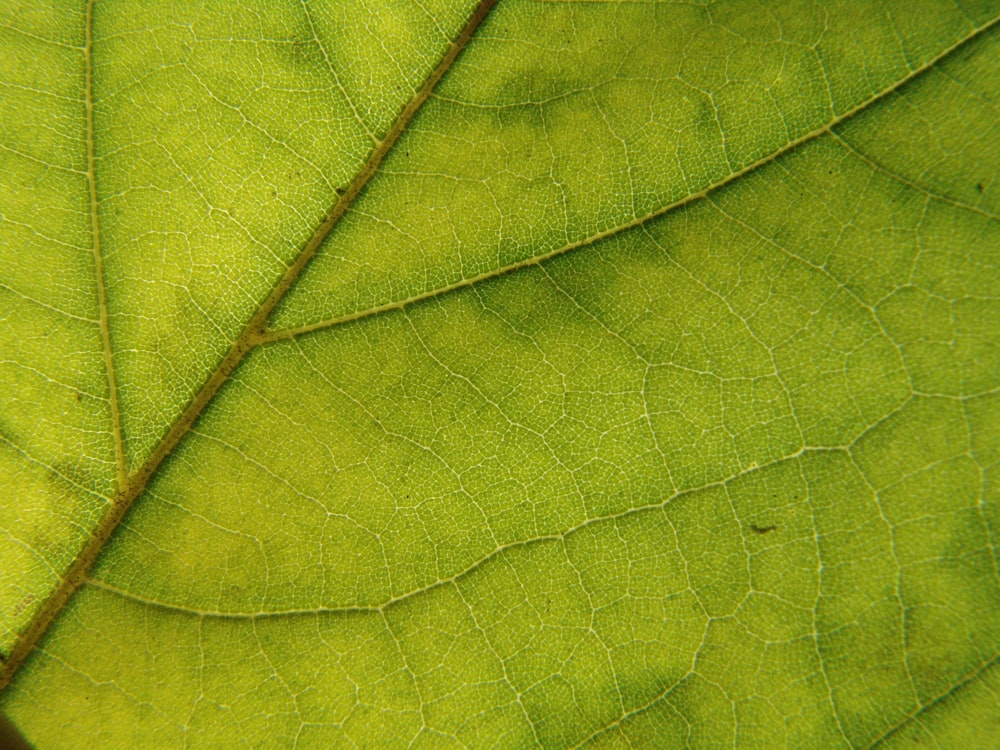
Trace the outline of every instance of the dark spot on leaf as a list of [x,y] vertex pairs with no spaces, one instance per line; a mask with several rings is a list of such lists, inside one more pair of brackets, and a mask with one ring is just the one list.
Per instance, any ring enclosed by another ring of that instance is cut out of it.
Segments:
[[342,196],[346,191],[345,188],[341,187],[336,187],[335,190],[338,195],[338,196]]
[[80,402],[82,398],[82,397],[79,391],[75,392],[75,398],[77,402]]
[[777,525],[771,525],[762,527],[751,524],[750,525],[751,530],[756,534],[763,535],[771,532],[777,529]]
[[984,190],[984,187],[982,183],[977,183],[976,188],[979,193],[982,194]]
[[32,747],[17,729],[4,715],[0,714],[0,747],[10,750],[30,750]]

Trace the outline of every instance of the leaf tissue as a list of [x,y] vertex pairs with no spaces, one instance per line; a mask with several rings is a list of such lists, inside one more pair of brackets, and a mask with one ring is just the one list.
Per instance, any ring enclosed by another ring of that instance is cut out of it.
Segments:
[[0,709],[36,747],[785,748],[997,747],[1000,743],[1000,10],[997,0],[663,0],[126,1],[0,0]]

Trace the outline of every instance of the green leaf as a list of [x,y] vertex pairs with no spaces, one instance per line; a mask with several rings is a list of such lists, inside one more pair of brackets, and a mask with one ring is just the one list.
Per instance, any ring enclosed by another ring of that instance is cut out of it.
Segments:
[[396,0],[390,3],[30,2],[0,8],[0,707],[38,748],[87,747],[996,747],[1000,734],[1000,8],[996,1],[683,3]]

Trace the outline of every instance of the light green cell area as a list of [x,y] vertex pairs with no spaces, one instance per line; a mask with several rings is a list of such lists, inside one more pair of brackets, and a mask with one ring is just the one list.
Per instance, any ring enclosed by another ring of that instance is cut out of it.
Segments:
[[711,684],[723,686],[727,699],[725,718],[735,725],[736,747],[819,747],[842,748],[849,747],[838,724],[829,696],[829,690],[820,669],[816,643],[811,637],[774,641],[759,639],[737,620],[714,621],[698,656],[699,673]]
[[914,397],[883,423],[868,433],[853,447],[852,454],[870,486],[876,490],[885,490],[905,481],[916,472],[940,462],[953,460],[968,454],[970,450],[970,426],[962,402],[956,399],[925,397]]
[[[882,717],[907,715],[949,690],[968,673],[993,658],[1000,625],[995,543],[981,506],[981,474],[964,455],[962,435],[954,435],[948,409],[919,398],[857,445],[855,461],[845,458],[830,467],[843,473],[840,488],[829,482],[828,467],[809,467],[812,480],[821,562],[821,597],[817,605],[818,640],[835,704],[847,737],[856,745],[864,745],[879,737],[886,727]],[[894,470],[905,456],[908,471],[901,476]]]
[[7,653],[38,611],[87,539],[88,532],[106,507],[105,499],[80,485],[69,467],[62,467],[63,471],[44,465],[28,456],[15,445],[0,439],[0,485],[4,499],[14,498],[25,499],[24,503],[0,502],[0,568],[4,573],[0,578],[0,655]]
[[453,585],[447,585],[428,596],[410,600],[386,612],[386,620],[395,638],[398,651],[405,661],[421,704],[421,717],[425,725],[417,742],[420,747],[466,747],[478,744],[492,745],[504,737],[503,746],[531,745],[532,731],[524,698],[495,647],[473,608],[482,602],[472,601]]
[[[459,6],[446,12],[418,3],[395,6],[376,23],[363,7],[314,14],[307,2],[277,9],[269,4],[234,14],[226,2],[188,7],[170,3],[144,7],[143,14],[122,13],[113,3],[97,5],[94,26],[94,81],[96,148],[101,228],[106,251],[109,297],[128,456],[133,467],[142,462],[223,355],[350,180],[445,49],[465,15]],[[401,44],[366,57],[367,45],[346,45],[339,36],[348,32],[367,42],[389,25]],[[376,87],[364,69],[382,61]],[[362,100],[377,96],[379,107]],[[366,80],[364,96],[356,88]]]
[[5,308],[0,321],[0,441],[14,447],[31,460],[71,479],[82,491],[109,495],[113,492],[116,470],[107,381],[97,321],[74,318],[0,286],[0,302]]
[[[316,53],[308,49],[311,44],[319,47],[331,81],[344,95],[370,135],[381,139],[399,112],[401,101],[405,102],[421,87],[428,73],[435,67],[474,9],[475,3],[468,0],[432,0],[428,2],[408,2],[385,5],[374,3],[301,3],[311,29],[295,39],[311,57]],[[284,112],[269,110],[270,114],[285,121]]]
[[[712,684],[722,685],[733,706],[726,713],[735,713],[738,747],[846,746],[832,704],[815,638],[821,567],[817,546],[814,516],[810,503],[810,489],[797,460],[750,473],[728,484],[720,502],[739,519],[740,531],[734,536],[743,551],[741,565],[749,571],[749,582],[735,591],[738,606],[732,614],[713,621],[698,652],[697,672]],[[695,493],[682,499],[688,506],[668,505],[668,513],[685,512],[674,521],[679,529],[691,529],[704,513],[704,493]],[[706,540],[722,533],[722,529],[703,532]],[[740,564],[730,560],[725,570],[739,569]],[[705,571],[722,569],[717,559]],[[711,542],[705,542],[702,548],[711,549]]]
[[589,748],[616,748],[655,747],[664,741],[669,746],[700,748],[732,746],[736,736],[735,717],[732,704],[719,687],[693,675],[665,694],[663,698],[646,709],[624,718],[624,720],[589,739],[585,746]]
[[[769,646],[785,643],[807,646],[815,630],[815,605],[819,594],[818,563],[814,522],[808,503],[809,491],[796,462],[783,462],[771,468],[750,473],[728,484],[726,494],[733,511],[739,517],[740,531],[731,535],[741,539],[739,547],[732,543],[731,556],[735,557],[742,551],[747,560],[748,582],[742,586],[733,617],[754,638]],[[765,686],[758,675],[749,694]]]
[[1000,581],[995,546],[996,536],[980,503],[982,491],[980,471],[967,459],[959,459],[916,473],[903,484],[880,494],[885,513],[903,516],[894,526],[895,549],[903,568],[900,589],[903,600],[910,603],[907,610],[907,661],[922,703],[935,699],[992,656],[1000,639]]
[[[4,206],[0,226],[0,290],[64,313],[87,318],[96,317],[93,264],[86,176],[86,138],[83,94],[83,18],[40,4],[0,27],[0,42],[6,52],[0,57],[0,205]],[[33,273],[38,267],[63,269],[61,275]]]
[[969,435],[971,420],[960,401],[917,398],[856,447],[857,464],[878,490],[878,504],[885,518],[892,526],[893,554],[899,565],[898,595],[906,605],[905,630],[908,672],[922,704],[931,701],[994,655],[1000,634],[1000,580],[996,550],[996,505],[984,484],[986,477],[970,452]]
[[880,746],[892,750],[916,750],[926,747],[948,748],[959,747],[971,750],[988,750],[996,746],[996,739],[1000,734],[1000,669],[995,657],[987,666],[972,673],[963,683],[922,710],[915,719],[888,737]]
[[[726,2],[702,9],[688,4],[502,3],[383,165],[381,173],[275,316],[274,327],[296,327],[401,300],[554,250],[624,224],[710,186],[863,103],[907,75],[910,68],[899,46],[897,22],[877,7],[855,8],[841,20],[810,3],[775,3],[751,12],[742,2]],[[907,19],[911,63],[920,62],[970,33],[973,24],[952,6],[937,5]],[[890,46],[866,46],[892,39]],[[476,221],[462,219],[471,210]]]
[[820,656],[822,673],[841,733],[851,746],[865,746],[896,721],[902,720],[919,702],[907,668],[903,610],[908,603],[901,600],[899,585],[900,567],[893,544],[893,529],[881,513],[876,497],[848,456],[838,452],[810,457],[803,463],[803,473],[810,487],[809,503],[813,511],[819,557],[819,597],[814,607],[816,647]]
[[1000,463],[1000,394],[993,394],[962,401],[963,410],[968,425],[971,443],[970,455],[983,470],[995,469]]

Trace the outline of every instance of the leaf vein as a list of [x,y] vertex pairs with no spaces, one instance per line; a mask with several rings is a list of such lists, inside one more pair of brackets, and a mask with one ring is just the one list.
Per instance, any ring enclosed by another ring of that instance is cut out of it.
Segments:
[[93,94],[93,24],[94,0],[90,0],[87,6],[85,28],[85,43],[83,53],[85,68],[85,94],[84,99],[86,131],[86,177],[88,190],[89,218],[94,259],[99,320],[98,324],[101,338],[109,398],[109,404],[117,469],[117,492],[123,491],[128,480],[119,402],[108,316],[107,295],[104,274],[96,178],[94,101]]

